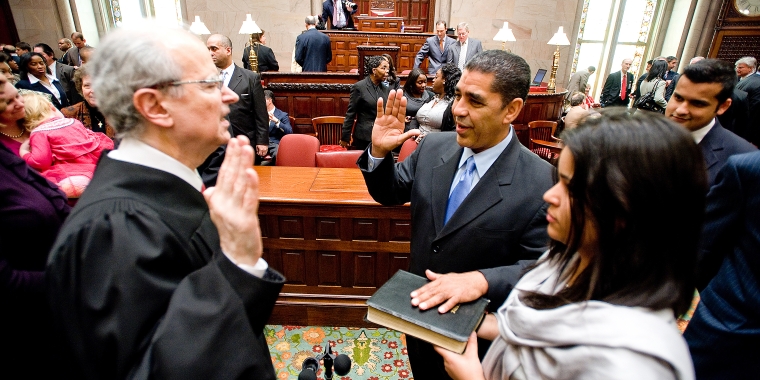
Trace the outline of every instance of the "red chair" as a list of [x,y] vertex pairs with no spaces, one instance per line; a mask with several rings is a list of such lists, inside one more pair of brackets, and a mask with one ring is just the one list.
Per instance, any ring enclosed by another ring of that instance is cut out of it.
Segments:
[[410,155],[411,155],[418,145],[415,137],[406,140],[401,147],[397,160],[397,162],[401,162]]
[[357,168],[356,162],[364,151],[360,150],[352,150],[348,151],[316,152],[316,167],[333,168]]
[[315,156],[319,148],[319,140],[314,136],[303,134],[290,134],[282,137],[280,142],[276,159],[276,166],[309,167],[316,167]]
[[557,121],[532,121],[528,123],[529,131],[529,149],[544,159],[550,162],[557,159],[557,155],[547,148],[547,147],[539,145],[533,142],[537,140],[550,142],[554,141],[554,135],[557,125]]
[[324,116],[320,117],[312,118],[312,123],[315,134],[319,140],[320,144],[319,152],[347,150],[340,146],[343,125],[345,118],[341,116]]

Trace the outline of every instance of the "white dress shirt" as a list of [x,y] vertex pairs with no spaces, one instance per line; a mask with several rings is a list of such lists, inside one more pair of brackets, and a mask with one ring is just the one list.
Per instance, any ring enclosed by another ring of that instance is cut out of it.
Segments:
[[715,124],[715,118],[714,118],[705,126],[697,130],[691,132],[691,134],[697,144],[699,144],[703,139],[706,135],[712,128]]
[[220,70],[220,75],[221,77],[223,72],[224,74],[224,83],[223,83],[225,87],[229,87],[230,80],[234,71],[235,66],[232,62],[227,68]]
[[53,83],[53,82],[58,80],[50,74],[45,74],[49,81],[49,84],[42,82],[36,77],[30,73],[27,73],[30,84],[34,84],[39,82],[47,89],[53,94],[60,104],[61,99],[61,95],[60,93]]

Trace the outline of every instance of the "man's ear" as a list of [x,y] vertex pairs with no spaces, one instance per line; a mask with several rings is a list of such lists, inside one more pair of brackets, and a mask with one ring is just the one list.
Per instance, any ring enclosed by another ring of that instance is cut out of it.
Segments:
[[506,112],[503,119],[503,124],[508,125],[512,123],[518,116],[524,105],[524,100],[520,98],[514,98],[511,102],[507,104],[505,108]]
[[167,110],[163,106],[162,101],[164,100],[165,96],[160,90],[144,88],[136,91],[133,97],[133,104],[135,107],[137,112],[147,121],[153,124],[163,127],[171,127],[174,123],[173,119]]
[[732,98],[728,97],[723,103],[719,105],[716,111],[716,115],[721,115],[728,110],[728,109],[732,103]]

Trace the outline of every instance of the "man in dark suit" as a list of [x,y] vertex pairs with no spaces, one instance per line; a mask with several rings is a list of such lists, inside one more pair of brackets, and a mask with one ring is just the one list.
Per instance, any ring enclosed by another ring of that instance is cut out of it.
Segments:
[[328,63],[332,60],[332,54],[329,36],[316,29],[317,16],[307,16],[305,19],[305,26],[307,30],[301,34],[296,38],[295,55],[295,60],[302,68],[303,72],[326,72]]
[[271,157],[272,164],[276,163],[276,156],[281,138],[288,134],[293,133],[292,127],[290,123],[290,119],[287,113],[275,107],[273,100],[273,92],[269,90],[265,90],[264,93],[269,121],[269,148],[268,153]]
[[[257,211],[257,174],[249,167],[254,155],[245,136],[230,139],[226,115],[238,96],[222,83],[205,47],[195,35],[176,29],[141,25],[139,29],[121,28],[108,34],[102,42],[91,67],[99,107],[123,138],[118,149],[102,156],[86,193],[80,198],[76,213],[69,216],[52,248],[46,270],[46,290],[58,332],[64,341],[65,368],[56,368],[60,378],[91,379],[198,379],[251,378],[271,380],[276,379],[263,331],[285,279],[262,260],[262,244]],[[229,145],[217,187],[203,191],[195,168],[222,143]],[[142,59],[148,54],[157,59]]]
[[673,95],[667,105],[665,115],[672,120],[680,124],[689,130],[702,150],[708,173],[708,183],[711,187],[718,173],[729,157],[735,154],[744,153],[756,150],[756,148],[745,140],[722,127],[716,116],[723,114],[731,105],[731,95],[734,89],[736,79],[731,65],[719,60],[711,59],[706,59],[686,67],[683,74],[679,78]]
[[[427,134],[413,154],[401,163],[394,164],[391,152],[408,138],[419,134],[418,129],[404,133],[405,101],[398,92],[391,92],[384,114],[379,107],[370,146],[358,161],[370,193],[375,200],[385,205],[396,205],[411,201],[412,231],[410,272],[435,280],[412,294],[412,304],[426,310],[443,302],[438,311],[447,312],[458,303],[473,300],[485,295],[491,300],[490,308],[495,311],[503,302],[524,268],[546,251],[549,241],[546,230],[546,207],[542,194],[553,185],[553,167],[521,145],[511,125],[524,105],[531,79],[530,67],[521,57],[504,51],[490,50],[478,55],[468,63],[457,86],[457,96],[452,111],[457,123],[456,133],[444,132]],[[416,379],[448,379],[442,360],[429,343],[407,336],[411,366]],[[488,343],[484,341],[478,352],[484,354]]]
[[325,0],[323,3],[323,11],[321,15],[321,18],[327,29],[333,29],[337,30],[346,29],[354,29],[354,23],[352,15],[356,13],[358,8],[357,4],[348,0]]
[[760,284],[760,263],[757,259],[760,246],[760,152],[731,156],[718,176],[716,183],[708,194],[706,215],[698,264],[698,287],[701,299],[684,334],[694,363],[696,378],[701,379],[743,379],[754,378],[760,369],[756,348],[760,342]]
[[81,32],[75,32],[71,34],[71,39],[74,46],[70,48],[67,52],[67,61],[63,62],[71,66],[79,67],[82,63],[79,51],[87,45],[86,40]]
[[760,75],[757,74],[757,60],[753,57],[744,57],[737,61],[735,66],[736,72],[740,79],[736,87],[739,90],[745,91],[747,95],[749,118],[753,122],[746,131],[749,141],[756,145],[760,146],[760,126],[757,124],[760,119]]
[[450,45],[447,51],[446,63],[454,63],[461,70],[463,70],[466,63],[483,50],[481,42],[473,38],[469,38],[469,26],[466,22],[462,22],[457,25],[457,33],[458,39],[456,43]]
[[630,101],[632,85],[633,83],[634,77],[632,73],[628,72],[632,63],[631,59],[626,58],[622,62],[620,71],[612,73],[606,79],[600,99],[601,107],[620,106],[628,107]]
[[70,105],[78,103],[84,100],[77,90],[74,81],[74,67],[58,62],[55,57],[53,49],[49,45],[42,43],[38,43],[33,48],[34,52],[40,53],[44,58],[49,69],[54,77],[58,80],[65,91]]
[[58,42],[58,46],[60,50],[63,53],[58,62],[65,63],[68,61],[68,50],[72,49],[73,44],[71,40],[67,38],[61,38]]
[[455,40],[447,37],[446,34],[447,25],[445,21],[438,21],[435,26],[435,31],[436,35],[428,38],[415,57],[414,68],[418,68],[426,57],[428,58],[428,67],[427,65],[428,74],[433,75],[435,74],[442,64],[446,63],[447,55],[447,51],[449,47],[455,44]]
[[[254,52],[256,53],[258,68],[258,72],[274,71],[275,72],[279,71],[279,65],[273,52],[272,49],[264,45],[266,41],[265,31],[262,31],[258,36],[254,35]],[[250,61],[250,52],[251,48],[250,46],[246,46],[243,52],[242,62],[245,69],[251,70]]]

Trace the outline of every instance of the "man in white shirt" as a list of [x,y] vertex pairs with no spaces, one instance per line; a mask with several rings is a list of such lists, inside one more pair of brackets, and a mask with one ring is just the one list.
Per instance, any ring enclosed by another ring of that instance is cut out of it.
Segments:
[[477,54],[483,50],[481,42],[473,38],[469,38],[469,25],[464,22],[457,24],[457,42],[449,46],[447,52],[447,63],[455,63],[460,70],[464,70],[465,64]]
[[[47,291],[55,321],[65,348],[61,354],[69,368],[61,368],[63,378],[93,379],[112,378],[166,378],[189,379],[249,378],[275,380],[275,374],[262,331],[285,279],[262,260],[262,244],[257,211],[258,178],[252,168],[253,150],[245,136],[230,139],[226,116],[238,96],[223,84],[205,46],[189,32],[150,24],[118,29],[106,36],[90,64],[99,109],[123,138],[119,148],[102,157],[91,183],[62,228],[51,252],[47,270]],[[215,148],[228,142],[227,156],[221,169],[217,187],[205,190],[196,169]]]
[[708,184],[712,186],[718,173],[730,156],[741,153],[745,153],[757,150],[752,144],[722,127],[716,116],[723,114],[730,106],[732,102],[731,95],[737,82],[732,65],[722,61],[713,59],[705,59],[686,67],[677,82],[674,92],[667,105],[665,115],[673,121],[680,124],[690,131],[696,142],[702,149],[708,175]]

